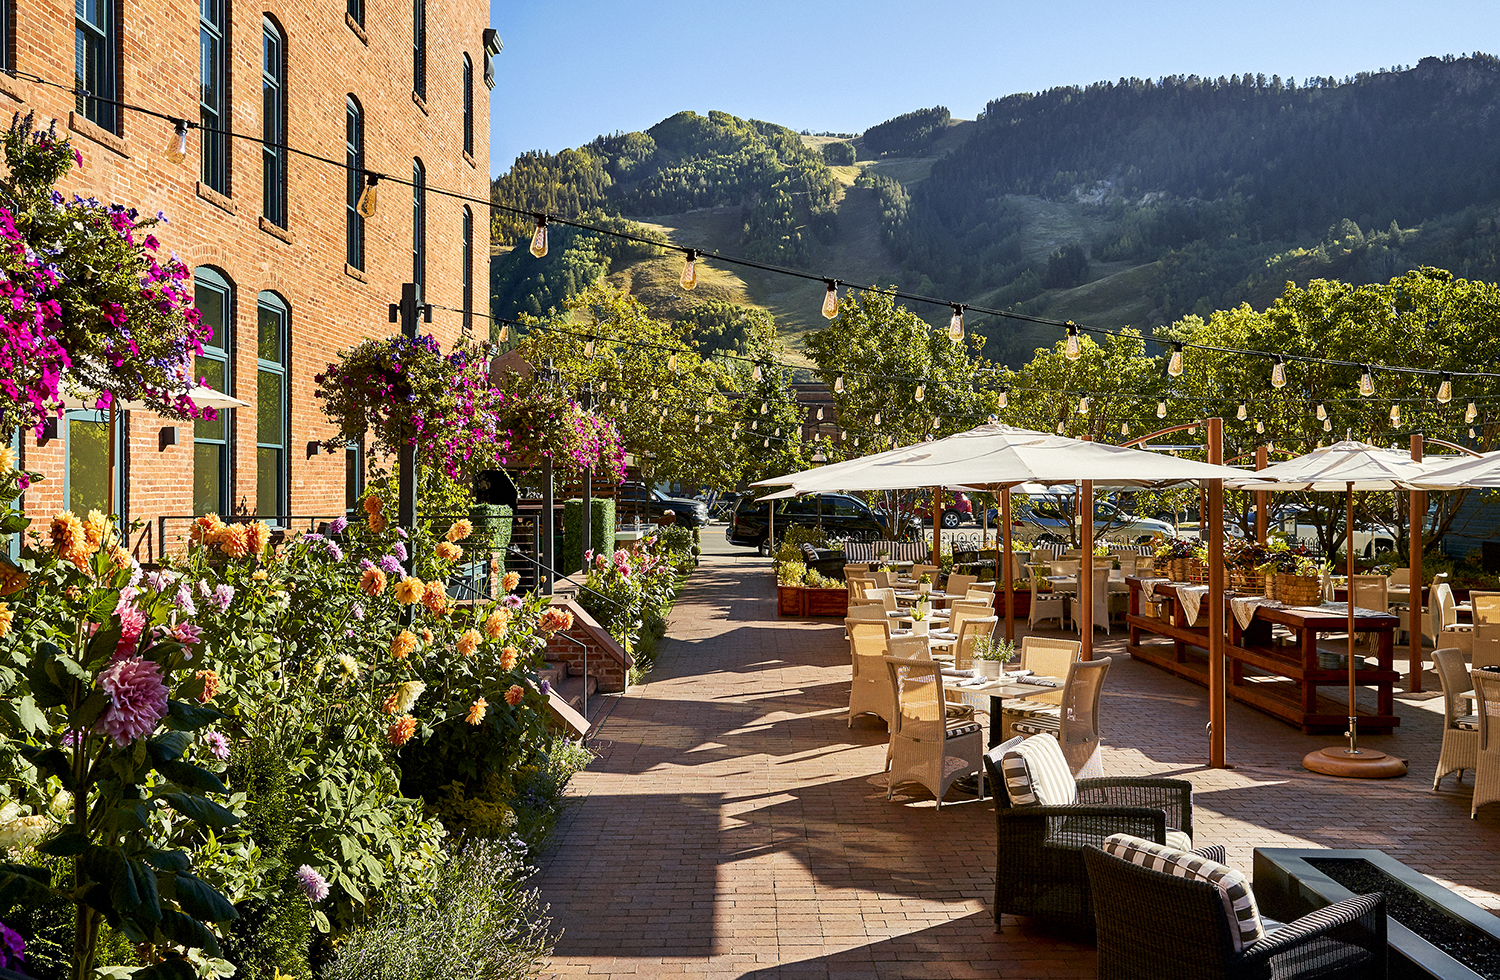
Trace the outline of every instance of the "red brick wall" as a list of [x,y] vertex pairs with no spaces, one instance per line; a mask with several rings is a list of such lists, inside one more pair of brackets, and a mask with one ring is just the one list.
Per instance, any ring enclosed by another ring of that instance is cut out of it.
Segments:
[[[34,109],[42,126],[55,117],[85,160],[67,179],[65,190],[167,214],[171,223],[155,233],[188,264],[216,266],[234,286],[231,393],[253,406],[235,411],[231,494],[235,512],[253,512],[256,501],[255,438],[257,293],[275,290],[291,306],[290,510],[295,514],[340,514],[344,508],[345,461],[342,454],[307,456],[307,443],[334,435],[315,398],[313,377],[337,351],[365,337],[392,334],[386,310],[411,276],[412,207],[410,187],[382,181],[378,212],[366,224],[365,272],[345,272],[345,170],[291,154],[288,158],[288,228],[281,236],[261,227],[261,146],[248,140],[230,141],[227,209],[197,192],[199,132],[191,133],[187,162],[173,166],[161,155],[171,135],[171,124],[128,110],[121,113],[120,138],[113,139],[85,122],[69,126],[73,100],[67,91],[0,76],[0,113]],[[489,91],[483,81],[486,4],[427,0],[427,97],[424,109],[413,96],[411,0],[366,0],[365,41],[348,25],[342,0],[231,0],[230,117],[235,132],[259,136],[262,14],[271,14],[287,36],[287,141],[292,146],[343,162],[346,92],[356,95],[364,109],[367,168],[409,181],[414,157],[421,157],[427,174],[427,300],[461,308],[461,202],[432,192],[440,187],[487,199]],[[198,119],[198,5],[118,0],[122,24],[122,99],[166,114]],[[128,417],[128,517],[152,523],[159,514],[188,514],[192,509],[192,426],[133,411]],[[74,5],[56,0],[18,0],[15,68],[70,85],[74,69]],[[28,433],[23,446],[24,464],[48,477],[27,494],[26,508],[39,516],[60,509],[63,499],[62,440],[40,447]],[[483,206],[473,204],[475,308],[486,310],[488,219]],[[474,63],[475,157],[466,160],[462,142],[462,53]],[[446,347],[459,334],[461,315],[437,310],[429,329]],[[161,426],[179,425],[179,445],[159,449]]]
[[587,652],[587,674],[598,679],[598,690],[603,693],[625,692],[628,688],[628,670],[634,661],[616,640],[570,597],[554,597],[550,604],[570,610],[574,617],[573,629],[553,636],[549,641],[546,650],[548,663],[578,665],[575,675],[582,676],[585,648]]

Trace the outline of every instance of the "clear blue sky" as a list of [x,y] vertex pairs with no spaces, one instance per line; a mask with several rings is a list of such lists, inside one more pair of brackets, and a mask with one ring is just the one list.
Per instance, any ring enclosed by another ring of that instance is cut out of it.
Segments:
[[1491,0],[1089,0],[1019,3],[1012,0],[928,0],[919,4],[894,0],[534,0],[510,3],[491,0],[491,21],[505,44],[495,63],[497,83],[492,95],[492,171],[503,172],[521,151],[579,146],[603,132],[643,130],[679,110],[720,110],[813,131],[857,132],[905,111],[942,104],[958,118],[973,118],[990,98],[1062,85],[1173,74],[1226,75],[1249,72],[1286,77],[1334,76],[1415,63],[1423,56],[1483,51],[1500,55],[1500,2]]

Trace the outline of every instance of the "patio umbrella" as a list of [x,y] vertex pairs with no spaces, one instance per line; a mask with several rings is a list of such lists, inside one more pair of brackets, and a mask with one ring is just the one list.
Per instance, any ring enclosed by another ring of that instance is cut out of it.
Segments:
[[1346,496],[1346,562],[1348,578],[1348,635],[1347,658],[1348,675],[1349,747],[1324,748],[1308,754],[1302,763],[1310,770],[1333,775],[1372,778],[1396,777],[1407,772],[1405,763],[1376,750],[1361,750],[1358,746],[1355,701],[1355,611],[1353,581],[1354,569],[1353,545],[1354,529],[1353,494],[1357,491],[1387,491],[1401,488],[1423,476],[1428,468],[1412,460],[1408,454],[1347,439],[1230,481],[1229,485],[1246,490],[1299,490],[1333,492],[1343,491]]
[[[115,491],[115,472],[117,464],[115,453],[116,412],[130,410],[149,410],[149,406],[141,399],[112,399],[106,409],[108,426],[107,444],[108,448],[108,508],[111,515],[115,515],[116,508]],[[227,394],[205,386],[193,384],[184,392],[198,408],[212,408],[217,410],[230,408],[249,407],[247,403]],[[66,376],[60,394],[59,402],[64,409],[94,409],[98,406],[100,394],[80,394],[69,389]]]
[[1422,474],[1404,483],[1411,489],[1424,490],[1479,489],[1500,487],[1500,451],[1477,456],[1437,458],[1425,464]]

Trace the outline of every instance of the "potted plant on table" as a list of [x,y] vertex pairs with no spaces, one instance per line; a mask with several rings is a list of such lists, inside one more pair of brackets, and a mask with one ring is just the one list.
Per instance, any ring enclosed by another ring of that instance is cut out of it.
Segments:
[[924,573],[921,576],[918,583],[918,590],[921,594],[925,595],[930,593],[932,588],[932,581],[930,573]]
[[927,600],[924,596],[918,600],[912,610],[913,634],[924,636],[928,634],[930,624],[928,618],[929,605]]
[[1303,545],[1291,545],[1283,539],[1272,539],[1268,545],[1272,557],[1261,568],[1269,580],[1274,578],[1273,598],[1289,605],[1308,605],[1320,602],[1322,597],[1322,568]]
[[986,635],[978,637],[974,640],[972,655],[982,675],[991,679],[998,679],[1005,663],[1012,659],[1015,653],[1015,644],[1011,641]]
[[1155,553],[1155,567],[1158,572],[1167,576],[1170,580],[1179,582],[1188,580],[1188,562],[1194,551],[1193,542],[1180,538],[1168,538],[1159,545]]

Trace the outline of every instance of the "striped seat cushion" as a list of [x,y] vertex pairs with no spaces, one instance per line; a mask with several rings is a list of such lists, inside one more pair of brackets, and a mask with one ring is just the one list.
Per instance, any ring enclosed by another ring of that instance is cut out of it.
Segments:
[[1218,890],[1231,926],[1229,931],[1236,951],[1264,937],[1265,931],[1249,882],[1243,873],[1180,848],[1159,844],[1126,834],[1116,834],[1106,839],[1103,846],[1106,853],[1158,872],[1210,883]]
[[1016,734],[1028,735],[1047,734],[1054,734],[1060,732],[1060,721],[1059,717],[1039,714],[1038,715],[1017,720],[1011,724],[1011,731]]
[[1073,805],[1077,799],[1077,785],[1056,739],[1049,734],[1026,739],[1004,753],[1001,766],[1006,785],[1007,796],[1013,807]]
[[1003,712],[1008,715],[1023,717],[1030,717],[1038,715],[1048,715],[1057,716],[1060,712],[1059,704],[1021,699],[1007,700],[1003,703]]
[[1455,718],[1453,723],[1456,728],[1465,729],[1478,730],[1479,718],[1477,714],[1470,714],[1468,715]]
[[983,727],[976,723],[968,723],[945,728],[945,739],[952,739],[981,732]]

